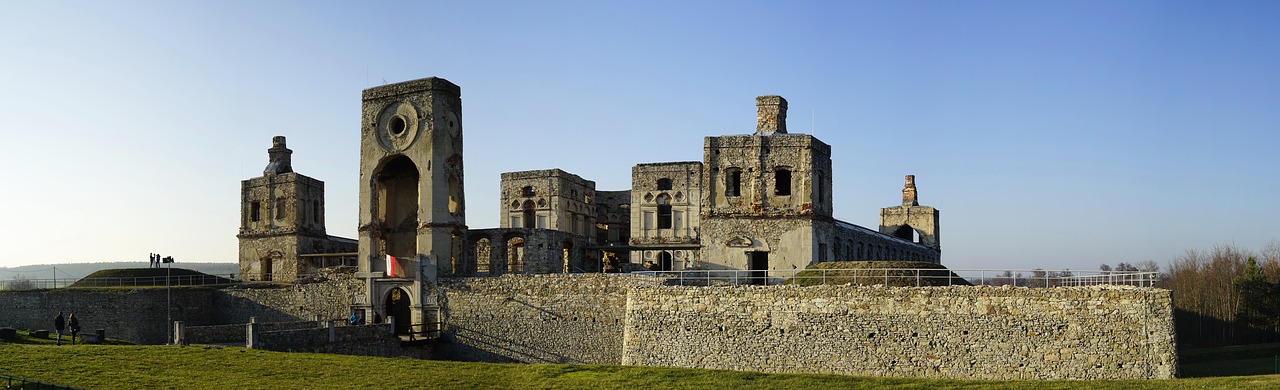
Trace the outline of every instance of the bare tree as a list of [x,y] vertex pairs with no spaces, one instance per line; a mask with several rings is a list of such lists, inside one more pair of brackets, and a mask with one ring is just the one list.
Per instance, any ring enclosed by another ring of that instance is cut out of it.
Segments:
[[34,282],[25,277],[21,275],[14,275],[7,285],[7,289],[15,291],[26,290],[31,290],[35,288]]

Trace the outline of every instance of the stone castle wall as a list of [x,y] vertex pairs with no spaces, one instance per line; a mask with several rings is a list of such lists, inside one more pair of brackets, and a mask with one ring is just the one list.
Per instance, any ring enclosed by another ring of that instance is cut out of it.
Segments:
[[447,342],[438,343],[437,358],[453,360],[501,362],[621,364],[625,307],[629,286],[660,283],[657,279],[613,274],[570,274],[565,275],[510,275],[488,278],[463,278],[442,280],[447,302]]
[[951,287],[899,288],[839,286],[796,287],[772,286],[768,287],[664,287],[635,289],[628,298],[627,333],[623,348],[624,364],[779,372],[803,372],[874,376],[974,379],[1109,379],[1172,378],[1176,371],[1171,295],[1168,290],[1114,286],[1040,289],[957,286]]
[[165,288],[119,289],[65,289],[21,291],[0,291],[0,325],[24,329],[52,329],[54,320],[60,309],[66,313],[75,312],[85,333],[104,328],[108,337],[143,344],[165,344],[171,328],[167,327],[168,309],[172,308],[172,320],[195,326],[247,323],[250,317],[257,317],[257,322],[289,322],[314,320],[317,315],[327,319],[345,319],[349,315],[353,297],[364,292],[363,281],[344,274],[338,274],[330,281],[268,288],[236,288],[216,289],[189,287],[171,289],[171,305],[167,305]]
[[450,280],[444,285],[450,309],[448,337],[437,357],[456,360],[648,365],[778,372],[805,372],[876,376],[982,379],[1122,379],[1174,377],[1177,369],[1170,293],[1166,290],[1128,287],[1092,287],[1037,289],[1002,287],[959,287],[899,288],[843,286],[695,287],[660,286],[660,280],[621,275],[539,275]]
[[95,289],[91,290],[71,289],[20,291],[0,291],[0,325],[22,329],[38,329],[53,330],[54,319],[61,309],[65,314],[74,312],[84,333],[91,333],[98,329],[103,329],[109,338],[116,338],[144,344],[163,344],[166,340],[169,329],[166,325],[170,307],[173,320],[197,323],[212,323],[219,309],[213,300],[215,290],[192,288],[172,288],[172,305],[166,305],[166,292],[164,288],[131,289]]

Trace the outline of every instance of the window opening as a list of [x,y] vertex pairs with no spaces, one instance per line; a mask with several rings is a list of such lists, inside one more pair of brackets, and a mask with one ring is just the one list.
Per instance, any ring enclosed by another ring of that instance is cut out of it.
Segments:
[[657,190],[672,190],[672,180],[668,178],[662,178],[657,180]]
[[786,196],[791,194],[791,171],[786,169],[780,169],[775,172],[775,195],[782,196]]
[[741,176],[741,171],[734,169],[729,172],[726,181],[726,196],[737,197],[741,194],[740,188]]

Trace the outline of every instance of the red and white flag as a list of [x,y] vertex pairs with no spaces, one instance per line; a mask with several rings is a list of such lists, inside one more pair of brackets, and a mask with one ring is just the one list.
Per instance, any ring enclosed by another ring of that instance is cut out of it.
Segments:
[[386,259],[386,277],[397,277],[399,272],[399,268],[395,257],[387,254]]

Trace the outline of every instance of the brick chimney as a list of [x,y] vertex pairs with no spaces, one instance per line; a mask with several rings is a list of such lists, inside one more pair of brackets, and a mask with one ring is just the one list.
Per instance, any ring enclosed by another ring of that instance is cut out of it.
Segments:
[[786,134],[786,123],[787,101],[780,96],[772,95],[767,96],[757,96],[756,103],[758,109],[757,118],[757,128],[754,135]]

